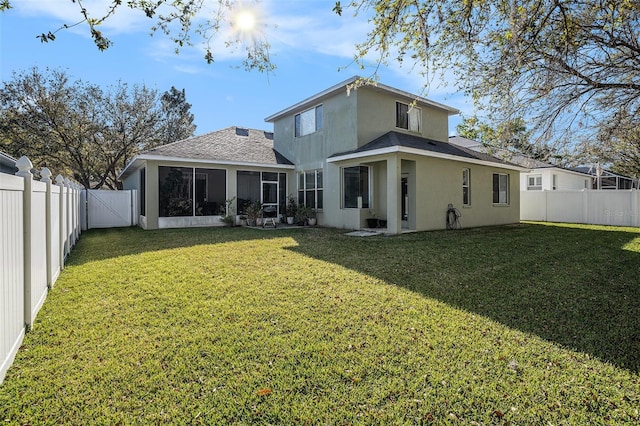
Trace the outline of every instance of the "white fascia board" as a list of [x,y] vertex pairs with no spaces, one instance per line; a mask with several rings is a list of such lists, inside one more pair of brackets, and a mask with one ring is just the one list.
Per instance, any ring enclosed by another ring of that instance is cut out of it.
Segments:
[[122,171],[118,174],[117,179],[121,180],[124,175],[125,177],[125,174],[129,174],[129,172],[133,172],[139,168],[139,156],[135,156],[125,167]]
[[401,146],[395,146],[391,147],[363,152],[347,154],[336,157],[330,158],[326,161],[330,163],[366,158],[379,155],[383,155],[399,153],[415,155],[461,162],[486,166],[495,167],[518,171],[527,171],[528,169],[513,165],[463,157],[447,154],[439,153]]
[[299,109],[304,109],[304,106],[317,103],[318,101],[335,92],[341,89],[346,90],[346,86],[356,81],[360,77],[354,76],[318,93],[299,102],[276,113],[269,116],[264,119],[265,122],[273,122],[277,119]]
[[[145,155],[143,154],[134,158],[124,170],[120,173],[119,178],[124,175],[127,170],[135,163],[145,160],[187,163],[214,164],[232,166],[242,166],[262,168],[287,169],[295,170],[295,165],[284,165],[270,164],[223,160],[211,160],[177,157],[173,157],[153,155]],[[138,167],[136,165],[133,170]]]
[[581,176],[579,177],[595,177],[589,174],[571,170],[562,168],[561,167],[551,166],[553,167],[539,168],[534,168],[530,169],[531,172],[535,172],[539,173],[542,171],[550,170],[565,173]]
[[[353,83],[362,77],[354,76],[346,80],[320,92],[276,113],[269,116],[264,119],[265,122],[273,122],[278,119],[291,113],[304,110],[318,103],[323,99],[341,90],[346,92],[346,86]],[[370,88],[377,89],[411,99],[415,99],[417,102],[440,109],[447,111],[448,116],[460,114],[459,110],[431,100],[379,83],[366,85],[362,88]]]

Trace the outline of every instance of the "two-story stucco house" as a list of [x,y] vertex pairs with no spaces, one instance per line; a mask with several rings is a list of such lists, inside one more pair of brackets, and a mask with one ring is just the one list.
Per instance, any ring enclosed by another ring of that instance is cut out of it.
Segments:
[[264,120],[273,124],[273,133],[233,127],[154,148],[134,158],[121,174],[125,189],[138,189],[140,194],[140,222],[145,229],[184,226],[220,225],[220,208],[226,200],[235,198],[236,211],[241,212],[248,203],[256,200],[276,208],[279,215],[283,214],[287,196],[294,193],[300,202],[317,209],[320,225],[350,229],[366,228],[366,220],[373,213],[385,220],[387,233],[444,229],[449,204],[461,211],[460,223],[465,227],[514,223],[519,221],[519,175],[521,167],[448,142],[448,117],[459,112],[455,109],[382,84],[364,86],[347,92],[347,86],[358,79],[353,77],[268,117]]

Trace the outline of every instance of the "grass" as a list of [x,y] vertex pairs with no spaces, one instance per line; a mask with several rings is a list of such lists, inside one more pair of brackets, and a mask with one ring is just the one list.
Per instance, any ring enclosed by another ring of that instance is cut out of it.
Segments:
[[483,424],[637,424],[640,420],[640,229],[529,224],[512,226],[365,238],[346,237],[341,231],[324,229],[262,231],[249,229],[203,229],[146,231],[135,229],[100,230],[84,233],[0,388],[0,420],[8,424]]

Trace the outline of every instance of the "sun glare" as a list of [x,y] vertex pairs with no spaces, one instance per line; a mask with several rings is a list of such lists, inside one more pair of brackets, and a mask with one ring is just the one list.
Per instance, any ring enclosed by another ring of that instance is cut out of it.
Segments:
[[256,25],[256,16],[254,12],[249,10],[242,10],[235,16],[234,23],[235,30],[246,33],[251,32],[255,29]]

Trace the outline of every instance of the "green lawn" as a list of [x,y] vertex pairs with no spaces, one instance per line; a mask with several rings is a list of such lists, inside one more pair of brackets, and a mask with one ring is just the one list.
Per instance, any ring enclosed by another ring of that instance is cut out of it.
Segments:
[[84,233],[0,388],[0,422],[7,424],[413,424],[638,424],[640,418],[640,229],[550,225],[529,223],[513,226],[360,238],[348,237],[340,230],[316,229],[265,231],[239,228],[144,231],[137,229],[99,230]]

